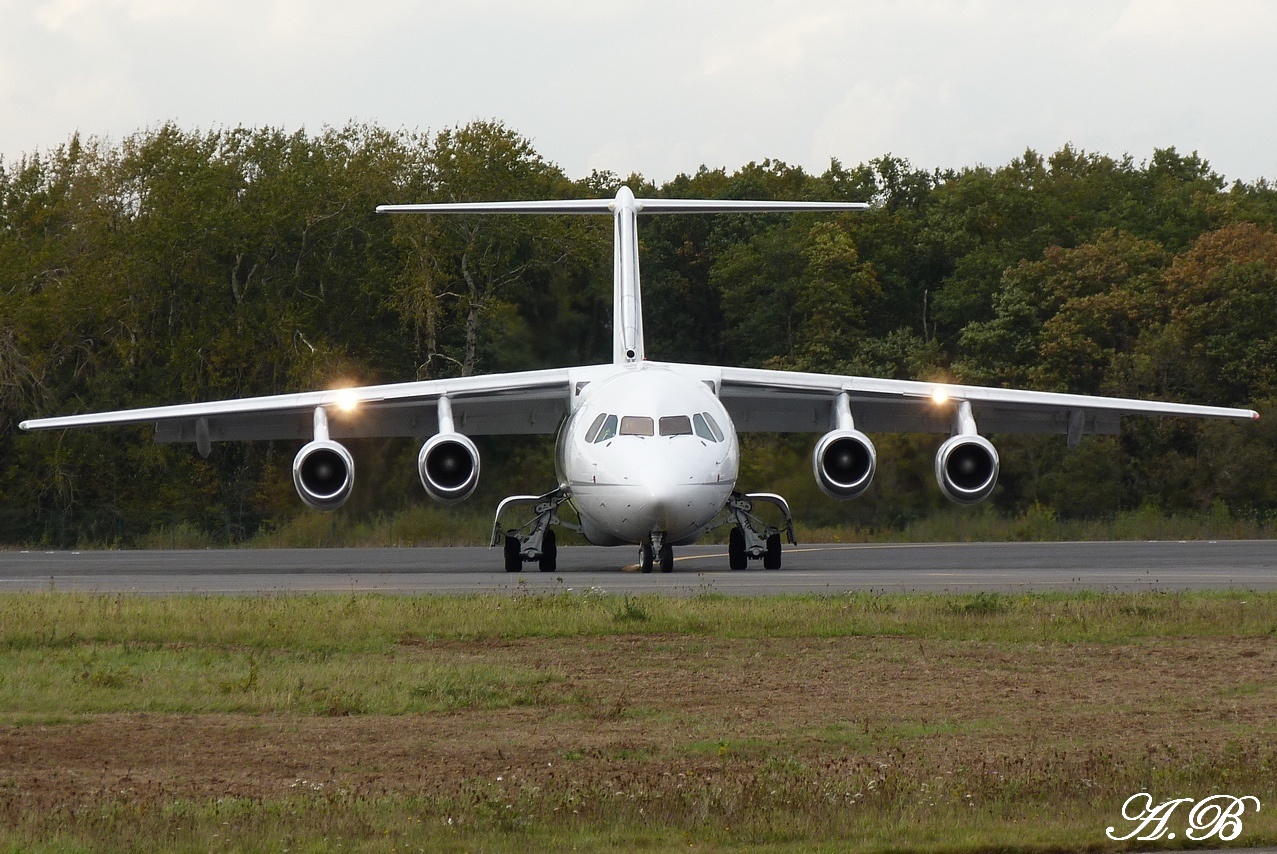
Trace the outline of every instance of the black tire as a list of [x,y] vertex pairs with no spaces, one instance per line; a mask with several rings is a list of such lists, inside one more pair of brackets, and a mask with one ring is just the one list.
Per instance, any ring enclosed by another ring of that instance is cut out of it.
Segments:
[[640,571],[643,573],[652,573],[654,561],[653,551],[650,543],[644,543],[640,545]]
[[542,554],[539,560],[539,568],[542,573],[555,572],[557,565],[557,552],[555,532],[552,530],[547,530],[544,535],[542,546]]
[[659,559],[660,571],[663,573],[672,573],[674,561],[672,546],[667,543],[662,545],[659,551]]
[[512,573],[516,573],[522,571],[522,566],[521,543],[518,537],[506,536],[504,544],[504,549],[505,571]]
[[769,536],[766,541],[766,551],[763,558],[763,565],[766,570],[777,570],[781,568],[782,556],[782,546],[780,533],[776,533]]
[[745,542],[743,534],[739,527],[733,527],[730,532],[729,539],[729,568],[734,571],[744,570],[747,566],[748,560],[745,550]]

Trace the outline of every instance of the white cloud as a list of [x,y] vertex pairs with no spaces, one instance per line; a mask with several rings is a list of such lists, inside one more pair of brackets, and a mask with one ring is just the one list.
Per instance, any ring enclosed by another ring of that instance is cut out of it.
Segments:
[[[1277,5],[1265,0],[1223,0],[1213,3],[1204,3],[1197,0],[1131,0],[1105,36],[1115,42],[1136,43],[1165,50],[1176,50],[1226,47],[1233,50],[1260,45],[1270,46],[1277,27]],[[1192,56],[1185,56],[1185,60],[1192,63]]]
[[779,71],[793,71],[811,59],[812,52],[833,33],[842,30],[847,18],[846,10],[838,8],[819,8],[809,11],[795,5],[782,4],[750,17],[747,12],[718,34],[709,34],[707,47],[702,62],[702,71],[706,76],[733,75],[751,76]]
[[493,117],[535,139],[539,152],[577,176],[599,167],[663,180],[702,165],[734,167],[769,156],[820,171],[834,155],[848,164],[892,151],[923,167],[1002,163],[1031,146],[1048,152],[1067,142],[1117,155],[1148,156],[1155,145],[1197,149],[1228,175],[1249,179],[1277,173],[1269,142],[1277,131],[1267,41],[1277,29],[1277,5],[1253,0],[1042,0],[1030,4],[1011,0],[734,0],[625,0],[621,2],[478,0],[382,0],[364,5],[335,0],[46,0],[38,3],[0,0],[0,151],[9,156],[63,143],[73,131],[119,137],[173,118],[189,127],[266,124],[314,129],[358,118],[396,127],[435,128]]

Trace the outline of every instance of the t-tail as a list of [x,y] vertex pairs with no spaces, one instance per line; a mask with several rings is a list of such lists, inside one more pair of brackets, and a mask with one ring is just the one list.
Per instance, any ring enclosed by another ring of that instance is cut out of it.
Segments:
[[689,213],[839,211],[859,211],[868,208],[866,203],[741,200],[637,199],[628,187],[622,186],[613,199],[442,203],[432,204],[381,205],[376,210],[383,213],[523,213],[558,214],[612,214],[614,223],[613,364],[641,362],[645,357],[641,292],[639,267],[637,218],[640,213]]

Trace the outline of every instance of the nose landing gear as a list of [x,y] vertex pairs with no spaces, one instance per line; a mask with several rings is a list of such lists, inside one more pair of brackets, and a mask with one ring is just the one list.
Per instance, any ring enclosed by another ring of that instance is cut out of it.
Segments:
[[662,573],[672,573],[674,561],[672,547],[669,543],[664,542],[665,532],[653,532],[650,540],[640,544],[640,557],[639,566],[642,573],[651,573],[658,562]]

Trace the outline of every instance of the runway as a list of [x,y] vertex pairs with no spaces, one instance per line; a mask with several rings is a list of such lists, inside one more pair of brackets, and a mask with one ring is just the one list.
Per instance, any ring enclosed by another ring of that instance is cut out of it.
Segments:
[[783,570],[766,571],[756,562],[742,572],[729,571],[724,546],[700,546],[677,549],[674,573],[642,575],[635,570],[636,548],[561,547],[557,572],[542,574],[531,563],[519,574],[505,574],[500,550],[483,548],[429,548],[161,551],[0,551],[0,590],[62,590],[141,593],[258,594],[325,591],[398,593],[520,594],[593,590],[607,593],[693,595],[701,594],[756,595],[858,591],[999,592],[1067,590],[1132,591],[1211,589],[1277,590],[1277,541],[1010,543],[885,545],[811,545],[785,548]]

